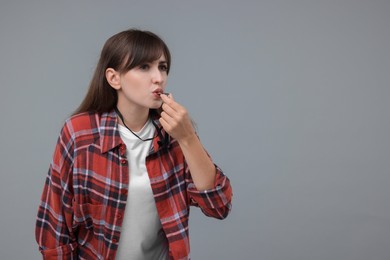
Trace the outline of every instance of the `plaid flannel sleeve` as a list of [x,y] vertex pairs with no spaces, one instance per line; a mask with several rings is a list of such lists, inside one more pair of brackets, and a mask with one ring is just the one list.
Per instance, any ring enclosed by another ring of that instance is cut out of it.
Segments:
[[72,182],[73,146],[72,136],[66,123],[61,131],[53,156],[53,160],[50,165],[48,173],[41,197],[41,201],[38,210],[35,233],[37,242],[44,259],[77,259],[77,243],[74,235],[72,231],[72,220],[73,216],[72,201],[73,197]]
[[231,210],[232,192],[232,188],[230,184],[230,181],[227,176],[225,176],[221,169],[215,165],[216,172],[216,176],[214,188],[212,189],[200,191],[197,190],[192,180],[191,175],[187,166],[186,167],[185,172],[186,170],[187,192],[190,205],[199,207],[206,216],[213,217],[219,219],[223,219],[227,217]]

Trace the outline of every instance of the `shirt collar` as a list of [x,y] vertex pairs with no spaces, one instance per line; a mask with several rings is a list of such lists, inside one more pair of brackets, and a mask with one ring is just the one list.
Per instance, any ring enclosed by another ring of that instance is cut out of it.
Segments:
[[[100,141],[101,153],[105,153],[110,150],[124,143],[123,142],[120,136],[118,125],[118,117],[116,112],[113,110],[109,112],[105,112],[101,114],[99,129]],[[161,136],[159,135],[154,139],[152,143],[150,152],[156,152],[161,147],[165,144],[161,142],[161,138],[163,139],[168,138],[168,144],[173,140],[168,136],[166,137],[167,134],[160,124],[159,117],[158,113],[154,112],[150,115],[154,125],[160,128],[155,130],[160,132]]]
[[123,143],[123,141],[121,140],[118,128],[118,122],[117,115],[114,110],[110,112],[108,112],[102,113],[100,121],[99,132],[100,136],[100,140],[101,152],[104,153],[114,148]]

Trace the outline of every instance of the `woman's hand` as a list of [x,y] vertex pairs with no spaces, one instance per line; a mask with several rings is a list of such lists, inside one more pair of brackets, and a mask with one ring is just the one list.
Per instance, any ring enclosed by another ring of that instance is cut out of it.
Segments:
[[172,94],[170,94],[167,97],[165,94],[161,94],[161,98],[163,102],[162,109],[161,117],[159,120],[162,126],[167,133],[174,138],[179,142],[184,142],[193,138],[197,138],[190,118],[186,109],[181,105],[174,100]]
[[181,148],[189,168],[195,186],[199,191],[208,190],[214,188],[216,172],[215,166],[204,149],[199,139],[196,135],[190,118],[186,109],[175,101],[170,93],[168,97],[162,93],[161,97],[163,101],[160,123],[167,133],[177,140]]

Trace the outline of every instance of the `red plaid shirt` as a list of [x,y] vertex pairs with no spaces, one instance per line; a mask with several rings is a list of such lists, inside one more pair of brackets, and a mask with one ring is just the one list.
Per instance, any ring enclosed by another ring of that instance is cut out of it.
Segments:
[[[67,120],[60,133],[41,198],[36,225],[36,240],[45,259],[114,259],[118,246],[126,203],[129,184],[129,168],[126,156],[126,147],[119,134],[117,116],[115,112],[101,114],[85,113],[74,116]],[[190,205],[199,206],[206,216],[222,219],[227,216],[231,208],[232,190],[228,179],[216,165],[215,188],[205,191],[198,191],[194,185],[185,159],[178,143],[161,129],[162,137],[169,137],[164,145],[158,141],[159,137],[154,139],[146,161],[146,165],[159,216],[169,244],[170,259],[189,259],[190,249],[188,227]],[[155,117],[154,122],[160,127],[159,121]]]

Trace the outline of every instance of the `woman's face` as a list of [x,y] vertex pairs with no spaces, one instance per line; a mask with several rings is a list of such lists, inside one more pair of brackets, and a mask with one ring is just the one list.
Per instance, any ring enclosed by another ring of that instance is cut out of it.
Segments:
[[164,54],[159,59],[149,63],[142,64],[124,73],[120,74],[120,89],[118,89],[118,103],[122,103],[126,107],[157,109],[163,104],[159,94],[164,92],[167,82],[167,71],[168,67]]

